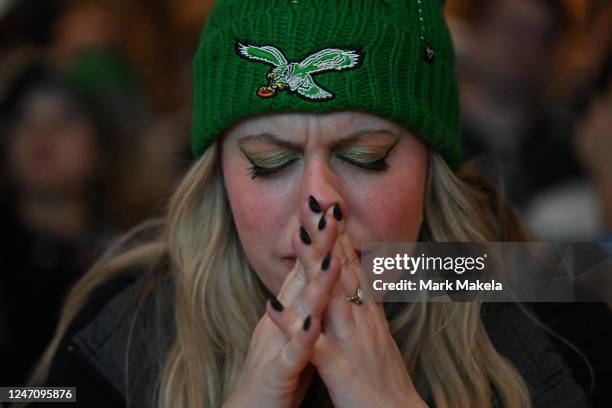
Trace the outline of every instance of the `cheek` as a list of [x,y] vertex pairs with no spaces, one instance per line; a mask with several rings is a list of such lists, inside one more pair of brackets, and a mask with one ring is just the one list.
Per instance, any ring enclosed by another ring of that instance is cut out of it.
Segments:
[[365,219],[365,227],[369,230],[367,239],[385,241],[404,241],[408,242],[417,240],[423,214],[424,179],[421,174],[409,177],[391,178],[383,183],[372,186],[363,193],[366,197],[358,198],[359,202],[366,203],[367,207],[361,206],[360,211]]
[[262,194],[261,188],[257,186],[249,177],[237,176],[225,181],[234,217],[237,227],[244,235],[249,234],[260,234],[269,229],[273,228],[275,220],[278,220],[278,216],[280,209],[280,202],[278,195]]
[[256,183],[247,176],[238,172],[229,171],[224,173],[226,187],[238,235],[248,261],[267,288],[273,292],[278,290],[284,277],[278,276],[279,265],[275,264],[270,250],[279,246],[279,237],[282,237],[288,218],[285,214],[287,203],[281,199],[282,195],[269,193],[260,183]]
[[80,174],[80,177],[85,179],[92,175],[95,171],[99,152],[93,135],[86,133],[76,133],[72,135],[67,135],[62,141],[61,147],[58,151],[58,159],[67,164],[65,169],[74,174]]

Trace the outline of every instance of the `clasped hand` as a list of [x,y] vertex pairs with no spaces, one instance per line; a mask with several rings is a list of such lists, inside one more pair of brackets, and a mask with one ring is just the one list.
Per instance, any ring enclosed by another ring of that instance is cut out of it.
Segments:
[[366,301],[359,305],[346,301],[347,297],[353,295],[361,283],[361,265],[351,238],[345,229],[341,208],[336,204],[323,212],[312,197],[309,202],[303,205],[300,212],[302,227],[293,235],[292,246],[297,258],[294,267],[287,276],[277,296],[267,301],[266,312],[255,328],[243,370],[231,396],[224,406],[275,407],[298,407],[303,399],[315,368],[325,384],[335,407],[425,407],[426,405],[417,392],[406,368],[401,354],[390,332],[388,323],[381,304]]

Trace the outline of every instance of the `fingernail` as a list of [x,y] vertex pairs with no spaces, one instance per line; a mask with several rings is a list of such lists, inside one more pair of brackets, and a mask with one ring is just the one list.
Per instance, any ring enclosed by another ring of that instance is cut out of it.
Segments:
[[324,258],[322,262],[321,268],[323,271],[327,270],[330,264],[331,260],[331,252],[328,252],[326,256]]
[[272,308],[277,311],[281,313],[284,309],[284,307],[280,301],[274,296],[272,296],[270,300]]
[[323,214],[318,224],[318,228],[319,230],[323,230],[325,228],[326,224],[325,214]]
[[342,219],[343,215],[342,216],[342,211],[338,203],[337,202],[334,206],[333,213],[334,217],[339,221]]
[[312,241],[308,233],[304,228],[302,225],[300,228],[300,237],[303,243],[307,245],[310,245]]
[[321,213],[321,208],[317,200],[311,195],[309,197],[309,206],[311,210],[315,213]]
[[307,332],[310,327],[311,323],[311,316],[309,315],[304,321],[303,326],[303,330]]

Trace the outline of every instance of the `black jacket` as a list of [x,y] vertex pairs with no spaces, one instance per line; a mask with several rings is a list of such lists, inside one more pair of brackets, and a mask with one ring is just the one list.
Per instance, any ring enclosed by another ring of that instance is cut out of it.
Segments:
[[[160,371],[160,365],[174,335],[171,313],[163,307],[173,295],[172,285],[168,280],[155,285],[155,272],[129,274],[112,280],[96,289],[87,305],[80,311],[65,336],[53,361],[46,386],[76,386],[77,405],[85,407],[126,407],[126,397],[133,408],[153,406],[155,383]],[[482,315],[489,335],[497,350],[513,362],[526,380],[531,391],[534,407],[577,408],[593,406],[583,388],[579,385],[546,333],[521,312],[515,304],[503,303],[483,305]],[[131,333],[130,353],[125,347]],[[63,405],[55,403],[48,406],[58,407]],[[40,407],[44,404],[32,404]]]

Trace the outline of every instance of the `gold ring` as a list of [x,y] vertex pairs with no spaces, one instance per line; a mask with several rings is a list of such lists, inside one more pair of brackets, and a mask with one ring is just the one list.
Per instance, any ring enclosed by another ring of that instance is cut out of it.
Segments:
[[358,287],[354,295],[344,298],[348,301],[357,305],[361,305],[363,302],[363,294],[362,289]]

